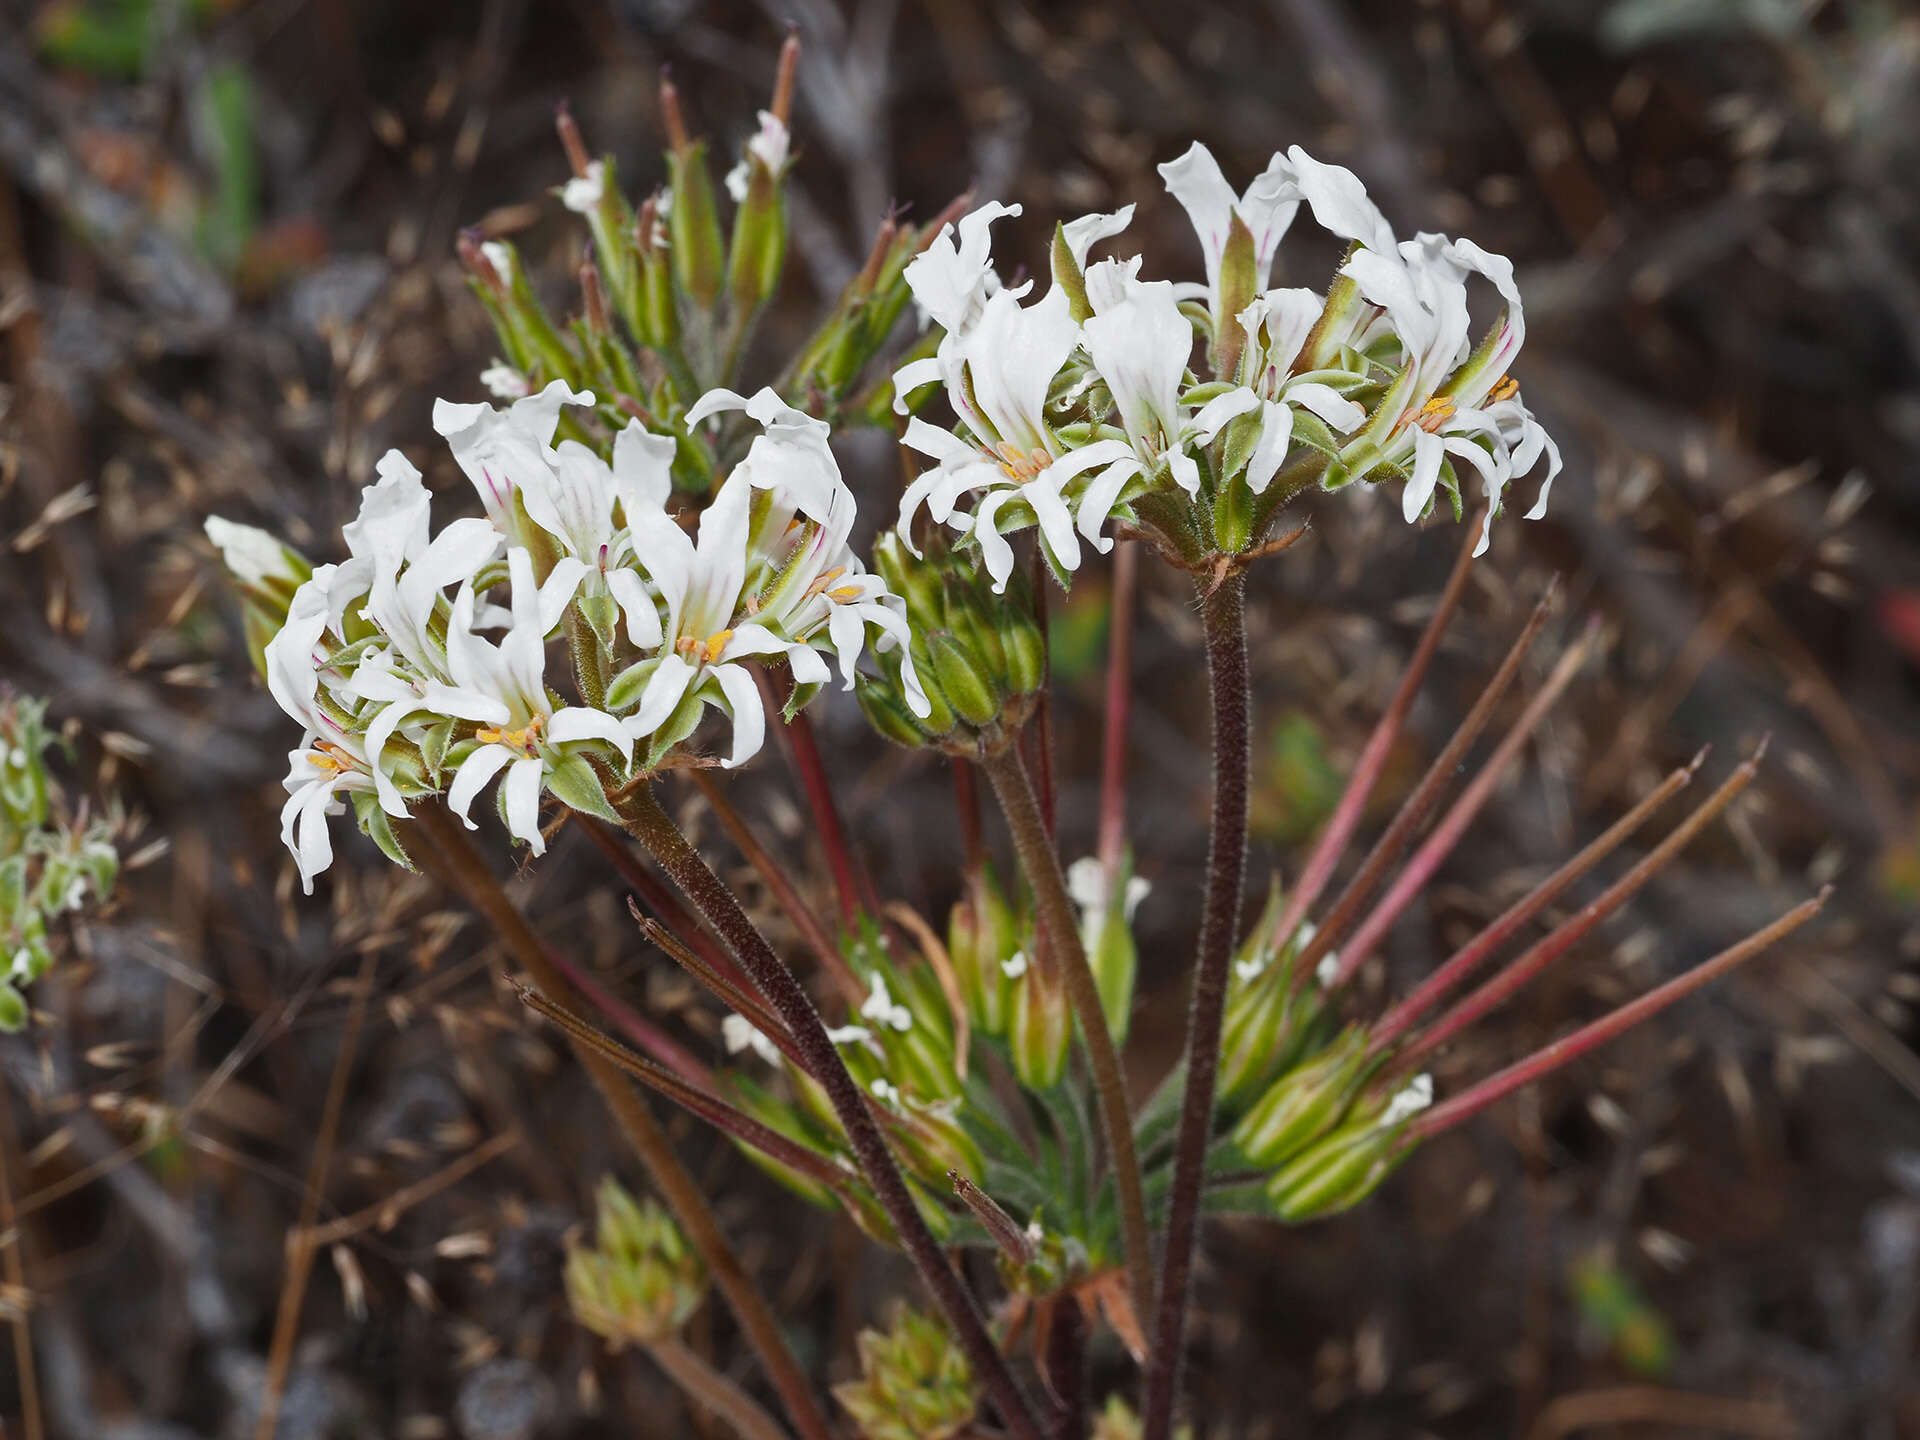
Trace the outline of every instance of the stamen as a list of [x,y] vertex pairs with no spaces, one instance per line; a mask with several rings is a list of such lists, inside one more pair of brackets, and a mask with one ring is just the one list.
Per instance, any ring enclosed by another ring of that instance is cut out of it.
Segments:
[[1453,399],[1435,395],[1424,404],[1414,418],[1413,423],[1430,433],[1436,433],[1454,416],[1457,407]]
[[1519,391],[1519,384],[1509,375],[1503,375],[1492,387],[1488,395],[1489,401],[1500,402],[1513,398]]

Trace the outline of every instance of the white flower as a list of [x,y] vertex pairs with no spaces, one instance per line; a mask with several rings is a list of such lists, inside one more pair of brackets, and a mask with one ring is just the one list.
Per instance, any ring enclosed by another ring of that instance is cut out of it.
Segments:
[[728,1054],[736,1054],[748,1048],[769,1065],[778,1065],[782,1060],[781,1052],[766,1035],[741,1015],[731,1013],[722,1019],[722,1039]]
[[859,1012],[862,1017],[899,1032],[906,1032],[913,1027],[913,1015],[907,1007],[892,1000],[883,974],[876,970],[870,973],[870,993]]
[[[948,225],[905,267],[904,274],[924,321],[940,324],[950,337],[962,336],[972,328],[988,298],[1003,288],[990,258],[990,228],[995,219],[1020,216],[1021,206],[988,202]],[[929,373],[928,378],[905,384],[896,376],[896,391],[902,396],[935,377]],[[901,371],[921,373],[924,362]],[[1021,286],[1015,297],[1023,296],[1030,286]]]
[[322,566],[294,595],[286,624],[265,647],[268,688],[286,714],[302,723],[304,733],[300,746],[288,753],[289,769],[283,785],[290,795],[281,812],[282,840],[296,859],[305,893],[312,894],[314,876],[329,867],[333,856],[326,817],[341,811],[340,794],[374,789],[374,776],[360,741],[320,698],[320,671],[328,662],[321,643],[328,624],[327,591],[333,566]]
[[511,285],[514,273],[514,256],[511,247],[501,241],[483,241],[479,247],[481,254],[504,284]]
[[259,528],[233,522],[217,516],[208,516],[203,525],[208,539],[220,550],[225,566],[242,585],[258,588],[270,582],[303,583],[308,573],[304,564],[278,538]]
[[545,852],[538,822],[539,799],[549,768],[565,756],[567,747],[591,740],[605,742],[624,758],[630,756],[632,740],[614,716],[587,706],[554,707],[544,684],[545,641],[574,593],[579,561],[560,560],[544,585],[535,585],[529,552],[515,546],[507,555],[512,593],[512,624],[497,644],[472,633],[475,594],[471,583],[463,585],[453,604],[445,642],[453,686],[428,685],[426,698],[439,712],[480,723],[476,747],[461,764],[448,789],[447,804],[470,828],[476,828],[468,813],[476,794],[504,769],[504,810],[510,833],[527,843],[535,855]]
[[561,188],[560,197],[564,207],[577,214],[588,215],[597,210],[603,198],[605,182],[603,161],[595,160],[587,163],[583,174],[568,179]]
[[1136,206],[1130,203],[1115,212],[1085,215],[1063,223],[1061,231],[1076,268],[1085,271],[1088,254],[1093,244],[1121,233],[1130,225]]
[[[1079,344],[1081,327],[1073,320],[1066,295],[1056,287],[1034,305],[1022,307],[1015,291],[1002,290],[990,297],[956,348],[964,370],[964,383],[948,383],[948,393],[973,439],[972,443],[915,417],[903,435],[905,445],[939,462],[935,468],[918,476],[903,495],[897,531],[911,548],[911,523],[924,502],[933,518],[975,538],[996,592],[1003,592],[1014,567],[1013,549],[1000,532],[999,512],[1011,501],[1025,502],[1054,558],[1068,572],[1078,567],[1081,552],[1063,490],[1087,472],[1133,455],[1133,447],[1120,440],[1105,440],[1067,451],[1045,423],[1044,407],[1049,387]],[[973,515],[952,518],[961,498],[978,493]]]
[[1265,290],[1276,250],[1296,214],[1301,199],[1294,171],[1280,155],[1275,154],[1267,167],[1237,198],[1208,148],[1196,141],[1180,158],[1157,167],[1168,191],[1188,213],[1201,243],[1207,278],[1205,293],[1217,328],[1229,321],[1221,312],[1220,280],[1221,267],[1233,220],[1238,217],[1250,232],[1254,244],[1256,287]]
[[870,1084],[870,1092],[882,1102],[897,1109],[903,1104],[901,1091],[891,1082],[883,1077],[876,1077]]
[[1434,1085],[1430,1074],[1422,1073],[1415,1076],[1392,1097],[1377,1123],[1382,1128],[1397,1125],[1426,1109],[1433,1103]]
[[[1069,894],[1081,910],[1081,928],[1085,945],[1089,951],[1097,947],[1109,908],[1109,881],[1105,867],[1097,857],[1087,856],[1076,860],[1067,867],[1066,880]],[[1130,925],[1139,906],[1151,892],[1151,883],[1141,876],[1129,876],[1121,905],[1123,923]]]
[[790,134],[787,126],[771,112],[763,110],[758,113],[759,128],[747,142],[743,158],[726,174],[725,183],[730,195],[736,204],[745,202],[749,186],[751,165],[757,160],[775,179],[781,175],[787,164],[790,146]]
[[1000,964],[1002,972],[1009,979],[1018,979],[1026,974],[1029,967],[1029,959],[1024,950],[1019,950]]
[[523,399],[531,393],[530,383],[522,372],[497,360],[483,371],[478,378],[491,394],[497,398],[511,400]]
[[[660,652],[627,728],[638,739],[664,727],[691,697],[725,710],[735,726],[729,768],[746,762],[762,745],[766,720],[757,685],[741,660],[770,655],[784,656],[798,685],[824,683],[831,675],[816,649],[824,641],[836,651],[848,689],[870,625],[881,630],[879,649],[911,642],[903,604],[847,547],[856,506],[827,445],[827,427],[763,390],[749,400],[727,391],[712,391],[688,412],[690,425],[726,411],[744,410],[765,427],[699,518],[696,541],[661,509],[634,523],[631,542],[635,559],[652,580],[667,611]],[[915,713],[926,713],[926,701],[909,658],[902,672]]]
[[433,426],[447,441],[457,463],[476,488],[492,522],[504,532],[510,528],[513,493],[518,486],[551,469],[551,442],[562,405],[593,406],[596,399],[591,392],[573,392],[564,382],[556,379],[537,393],[515,401],[503,411],[487,404],[459,404],[437,399],[433,413]]

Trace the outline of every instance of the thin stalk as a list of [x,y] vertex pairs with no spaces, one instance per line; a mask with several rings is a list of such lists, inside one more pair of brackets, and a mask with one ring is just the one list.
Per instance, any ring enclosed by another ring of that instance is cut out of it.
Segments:
[[940,1305],[1010,1432],[1019,1440],[1039,1440],[1040,1429],[1029,1404],[991,1336],[973,1298],[927,1228],[863,1092],[848,1071],[805,987],[769,946],[735,898],[683,836],[644,784],[619,798],[618,809],[631,834],[651,853],[689,902],[712,924],[807,1055],[836,1113],[860,1169],[936,1302]]
[[1297,991],[1316,973],[1318,962],[1340,942],[1363,910],[1379,882],[1433,808],[1519,670],[1522,661],[1551,607],[1557,586],[1541,599],[1488,685],[1377,842],[1296,961],[1292,983]]
[[672,891],[652,873],[614,829],[598,819],[574,811],[574,823],[583,826],[595,844],[633,890],[640,903],[661,920],[669,931],[700,955],[709,967],[728,978],[739,989],[750,989],[750,981],[728,953]]
[[1395,693],[1367,739],[1346,786],[1282,912],[1272,940],[1280,947],[1293,935],[1329,881],[1358,823],[1425,677],[1434,653],[1466,587],[1481,521],[1477,516],[1460,550],[1441,596],[1404,670]]
[[1123,1248],[1129,1284],[1142,1311],[1150,1307],[1152,1292],[1151,1244],[1125,1079],[1081,936],[1078,910],[1073,901],[1016,743],[981,760],[1009,826],[1022,869],[1034,893],[1037,921],[1046,931],[1051,957],[1063,980],[1085,1044],[1098,1100],[1099,1112],[1119,1203]]
[[527,987],[517,987],[522,1002],[555,1025],[578,1046],[605,1059],[645,1085],[736,1140],[845,1197],[847,1177],[830,1160],[746,1114],[703,1087],[691,1083],[602,1033],[570,1010]]
[[1060,1296],[1053,1307],[1044,1350],[1045,1378],[1055,1403],[1050,1433],[1054,1440],[1085,1440],[1088,1427],[1087,1323],[1079,1302],[1071,1293]]
[[1158,1286],[1156,1322],[1147,1370],[1142,1424],[1145,1440],[1169,1440],[1183,1354],[1188,1296],[1204,1186],[1205,1162],[1211,1136],[1224,1005],[1242,900],[1247,842],[1250,752],[1250,704],[1243,575],[1233,573],[1202,598],[1211,698],[1214,777],[1208,869],[1185,1052],[1187,1078],[1176,1147],[1174,1178]]
[[1714,981],[1807,923],[1822,909],[1833,889],[1830,885],[1767,926],[1682,975],[1483,1080],[1425,1112],[1410,1126],[1409,1137],[1422,1141],[1456,1125],[1513,1092],[1646,1021],[1675,1002]]
[[29,1294],[22,1250],[23,1237],[13,1197],[11,1163],[20,1150],[13,1120],[11,1095],[0,1089],[0,1243],[0,1273],[20,1299],[10,1324],[25,1440],[44,1440],[45,1433],[31,1331],[31,1310],[25,1299]]
[[707,1068],[680,1044],[602,985],[587,969],[556,950],[549,949],[548,956],[579,993],[597,1010],[604,1015],[645,1053],[683,1078],[697,1084],[706,1084],[710,1078]]
[[1126,767],[1129,733],[1132,667],[1132,635],[1138,572],[1138,551],[1136,541],[1120,540],[1115,550],[1110,594],[1105,719],[1097,856],[1109,884],[1116,873],[1126,846]]
[[643,936],[660,948],[729,1008],[743,1017],[804,1070],[806,1061],[797,1051],[782,1022],[765,1008],[765,1001],[756,993],[735,987],[726,977],[708,967],[703,959],[654,920],[644,915],[629,896],[629,909]]
[[1405,1048],[1395,1066],[1403,1067],[1435,1049],[1511,997],[1627,901],[1674,858],[1747,787],[1755,775],[1766,747],[1764,741],[1755,754],[1740,766],[1702,804],[1612,886],[1447,1012]]
[[866,987],[857,979],[825,925],[806,902],[781,865],[761,843],[710,773],[696,768],[687,772],[734,844],[739,849],[848,1001],[856,1007],[866,998]]
[[1494,752],[1412,856],[1398,877],[1374,906],[1342,952],[1333,984],[1337,987],[1353,977],[1408,906],[1425,887],[1510,768],[1525,743],[1589,657],[1591,644],[1583,639],[1564,654],[1545,683],[1499,743]]
[[674,1335],[646,1344],[649,1355],[690,1399],[731,1426],[742,1440],[790,1440],[785,1431],[733,1381],[706,1362]]
[[970,761],[956,758],[950,761],[954,785],[956,813],[960,829],[966,874],[971,877],[981,872],[985,857],[981,809],[973,765]]
[[[809,717],[802,709],[785,725],[792,742],[793,763],[805,790],[833,878],[843,923],[851,927],[862,910],[863,889]],[[870,895],[865,897],[869,906],[873,900]]]
[[[610,1060],[576,1044],[575,1053],[601,1093],[615,1119],[729,1305],[785,1407],[789,1420],[806,1440],[831,1440],[832,1432],[772,1310],[747,1273],[720,1228],[696,1181],[682,1164],[649,1107]],[[547,949],[457,824],[436,801],[414,811],[416,824],[431,846],[449,885],[488,921],[518,963],[546,995],[571,1000],[573,989],[548,957]]]
[[1673,795],[1688,785],[1707,754],[1704,748],[1689,764],[1670,773],[1665,780],[1607,830],[1466,943],[1373,1027],[1373,1047],[1384,1052],[1417,1019],[1520,927],[1555,900],[1634,833]]

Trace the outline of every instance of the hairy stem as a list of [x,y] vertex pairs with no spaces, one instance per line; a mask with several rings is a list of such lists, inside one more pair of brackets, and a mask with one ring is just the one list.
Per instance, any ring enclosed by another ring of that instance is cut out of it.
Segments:
[[1126,846],[1126,767],[1129,731],[1132,667],[1131,661],[1134,602],[1138,578],[1138,548],[1135,541],[1122,541],[1116,546],[1112,570],[1102,774],[1097,856],[1110,885]]
[[1099,1103],[1101,1121],[1118,1194],[1126,1268],[1138,1310],[1150,1309],[1152,1290],[1151,1252],[1143,1192],[1124,1077],[1080,933],[1077,913],[1016,742],[981,761],[1008,822],[1023,871],[1034,892],[1037,915],[1063,979],[1085,1043]]
[[928,1229],[861,1090],[844,1063],[807,991],[752,923],[734,895],[712,871],[661,808],[648,786],[640,785],[619,799],[617,808],[632,835],[654,856],[675,886],[719,934],[784,1023],[828,1095],[863,1174],[933,1297],[939,1304],[1016,1440],[1039,1440],[1039,1428],[1032,1409],[988,1331],[975,1301]]
[[670,1336],[647,1345],[648,1354],[693,1402],[722,1419],[744,1440],[788,1440],[786,1434],[772,1418],[736,1384],[675,1337]]
[[[772,1311],[723,1234],[697,1183],[681,1162],[645,1101],[610,1060],[575,1042],[574,1051],[606,1101],[616,1121],[728,1303],[782,1401],[792,1425],[808,1440],[832,1440],[829,1424]],[[579,1005],[573,987],[552,963],[544,945],[457,824],[437,801],[415,810],[416,824],[429,840],[446,882],[483,916],[543,993],[567,1005]]]
[[1143,1418],[1145,1440],[1168,1440],[1181,1368],[1188,1297],[1202,1198],[1206,1155],[1211,1134],[1224,1006],[1243,893],[1249,799],[1250,705],[1243,576],[1230,574],[1202,598],[1211,697],[1214,777],[1209,858],[1185,1054],[1187,1077],[1176,1148],[1174,1177],[1158,1287],[1157,1313],[1148,1365]]

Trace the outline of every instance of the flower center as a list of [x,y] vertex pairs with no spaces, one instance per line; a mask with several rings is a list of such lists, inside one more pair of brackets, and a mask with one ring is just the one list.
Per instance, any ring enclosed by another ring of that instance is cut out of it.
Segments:
[[536,715],[530,719],[526,726],[516,730],[493,728],[480,728],[474,738],[483,744],[498,744],[531,756],[535,754],[544,723],[543,717]]
[[316,740],[306,753],[309,763],[324,774],[338,775],[356,767],[351,756],[341,747],[327,740]]
[[1455,402],[1447,397],[1435,396],[1426,402],[1414,418],[1413,423],[1430,433],[1437,433],[1445,423],[1453,417],[1457,408]]
[[1048,467],[1052,458],[1044,448],[1037,448],[1031,451],[1023,451],[1011,442],[1003,441],[994,448],[993,453],[999,459],[1002,472],[1010,479],[1021,482],[1029,481]]
[[717,632],[703,641],[690,637],[682,637],[674,647],[692,660],[696,665],[716,663],[734,634],[733,629],[729,628]]

